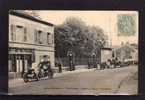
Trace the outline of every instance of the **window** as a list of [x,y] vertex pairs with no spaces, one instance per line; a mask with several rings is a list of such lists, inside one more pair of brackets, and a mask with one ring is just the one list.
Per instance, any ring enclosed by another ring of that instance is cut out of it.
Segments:
[[41,44],[42,44],[41,37],[42,31],[38,31],[38,43]]
[[17,25],[16,28],[16,33],[24,33],[24,29],[23,26],[21,26]]
[[51,34],[49,33],[47,33],[47,43],[49,44],[53,44],[54,40],[53,38],[55,37]]
[[19,25],[17,25],[16,28],[16,34],[17,42],[24,42],[24,27]]
[[41,37],[42,31],[38,30],[40,31],[36,30],[34,32],[35,39],[35,43],[42,44],[41,38],[42,36]]

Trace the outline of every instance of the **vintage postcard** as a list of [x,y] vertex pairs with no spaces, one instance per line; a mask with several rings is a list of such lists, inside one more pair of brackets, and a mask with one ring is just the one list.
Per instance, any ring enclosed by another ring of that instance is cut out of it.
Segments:
[[8,61],[9,75],[9,94],[20,95],[137,95],[138,93],[138,40],[139,24],[138,20],[139,13],[136,11],[120,11],[109,10],[103,11],[95,10],[97,11],[85,10],[82,11],[78,10],[9,10],[9,52],[9,57]]

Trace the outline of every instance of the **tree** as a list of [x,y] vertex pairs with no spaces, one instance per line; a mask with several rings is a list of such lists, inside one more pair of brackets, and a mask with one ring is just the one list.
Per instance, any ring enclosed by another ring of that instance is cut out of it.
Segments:
[[62,24],[55,27],[55,34],[56,52],[56,56],[65,57],[69,49],[72,49],[78,57],[84,56],[88,56],[91,52],[96,50],[96,48],[100,48],[104,46],[106,42],[106,35],[105,37],[104,32],[100,27],[96,26],[87,26],[80,18],[72,17],[68,17],[65,22]]

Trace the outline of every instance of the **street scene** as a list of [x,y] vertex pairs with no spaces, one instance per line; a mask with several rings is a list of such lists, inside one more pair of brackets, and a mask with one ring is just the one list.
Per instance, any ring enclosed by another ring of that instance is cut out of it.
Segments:
[[134,11],[79,11],[51,10],[10,10],[9,13],[9,67],[8,65],[9,71],[9,85],[8,94],[11,95],[97,95],[138,95],[138,12]]

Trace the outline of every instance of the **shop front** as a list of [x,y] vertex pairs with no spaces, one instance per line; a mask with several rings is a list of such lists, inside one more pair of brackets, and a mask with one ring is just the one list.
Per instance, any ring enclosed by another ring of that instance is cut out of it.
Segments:
[[22,77],[23,73],[28,70],[28,69],[32,67],[32,64],[34,56],[34,50],[28,49],[11,48],[10,47],[9,54],[9,63],[8,61],[9,67],[9,78],[15,78]]

